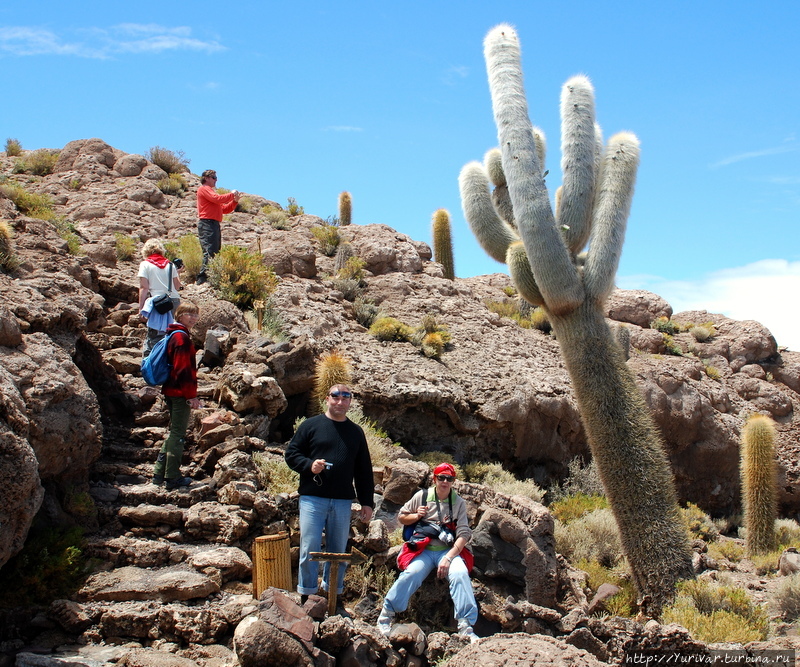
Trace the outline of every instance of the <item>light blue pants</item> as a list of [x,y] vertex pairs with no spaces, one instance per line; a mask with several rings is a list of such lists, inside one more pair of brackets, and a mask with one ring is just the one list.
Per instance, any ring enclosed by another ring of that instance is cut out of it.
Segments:
[[[311,560],[309,554],[321,551],[323,529],[325,533],[325,551],[332,553],[345,553],[349,536],[351,517],[351,500],[331,499],[314,496],[302,495],[299,499],[300,546],[298,584],[297,590],[300,594],[307,595],[318,593],[319,562]],[[346,563],[340,563],[338,573],[337,594],[342,594]],[[329,590],[330,564],[325,562],[322,589]]]
[[[437,569],[439,562],[447,553],[448,549],[438,550],[425,549],[422,553],[414,558],[406,569],[400,575],[385,597],[384,608],[392,614],[402,612],[407,609],[410,597],[420,586],[431,571]],[[461,557],[457,556],[452,560],[448,573],[450,594],[454,604],[456,619],[466,619],[472,627],[478,619],[478,609],[466,565]]]

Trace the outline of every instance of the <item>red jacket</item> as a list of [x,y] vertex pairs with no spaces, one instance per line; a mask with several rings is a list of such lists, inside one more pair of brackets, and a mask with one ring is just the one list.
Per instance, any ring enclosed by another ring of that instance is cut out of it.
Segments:
[[171,364],[169,379],[163,385],[162,392],[165,396],[189,399],[196,398],[197,394],[197,382],[195,348],[192,342],[187,327],[173,321],[167,328],[167,335],[174,331],[178,332],[170,338],[167,344],[167,355]]
[[198,217],[201,219],[211,219],[221,222],[223,215],[234,211],[237,205],[237,203],[232,192],[221,195],[216,193],[215,189],[208,185],[201,185],[197,192],[197,205]]

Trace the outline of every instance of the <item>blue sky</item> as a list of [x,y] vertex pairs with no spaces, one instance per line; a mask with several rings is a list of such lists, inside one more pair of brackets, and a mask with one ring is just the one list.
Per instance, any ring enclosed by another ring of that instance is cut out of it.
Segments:
[[595,85],[598,119],[606,137],[620,130],[634,131],[642,142],[642,160],[617,282],[621,287],[650,289],[666,298],[676,310],[703,308],[739,319],[756,319],[770,328],[780,344],[800,351],[800,318],[796,304],[800,286],[800,49],[797,45],[800,2],[781,0],[755,5],[749,2],[531,2],[308,2],[158,3],[29,2],[0,5],[0,58],[5,92],[0,114],[0,138],[17,137],[25,148],[59,148],[73,139],[99,137],[125,152],[143,153],[156,144],[185,152],[195,173],[215,167],[223,187],[259,194],[283,204],[292,196],[311,214],[335,216],[338,192],[351,191],[355,224],[384,223],[419,240],[430,241],[430,219],[436,208],[448,208],[453,218],[456,274],[463,277],[505,270],[474,242],[461,213],[457,182],[461,167],[497,143],[482,53],[482,38],[497,23],[512,23],[520,35],[531,117],[548,134],[548,184],[553,191],[560,181],[558,103],[561,85],[571,74],[586,73]]

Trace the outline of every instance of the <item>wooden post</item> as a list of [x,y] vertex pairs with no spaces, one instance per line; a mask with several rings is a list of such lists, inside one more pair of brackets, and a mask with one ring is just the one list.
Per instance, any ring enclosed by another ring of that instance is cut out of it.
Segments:
[[311,552],[309,555],[313,561],[329,562],[330,568],[328,598],[328,615],[331,616],[335,615],[336,611],[338,580],[338,571],[341,563],[348,564],[353,558],[357,558],[357,554],[345,553]]

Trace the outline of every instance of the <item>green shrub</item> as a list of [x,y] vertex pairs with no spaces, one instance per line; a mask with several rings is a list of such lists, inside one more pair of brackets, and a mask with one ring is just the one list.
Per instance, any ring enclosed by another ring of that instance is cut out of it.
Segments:
[[331,280],[334,289],[342,293],[344,299],[351,302],[354,302],[356,298],[363,295],[364,290],[360,285],[360,281],[356,279],[336,277]]
[[117,259],[121,261],[130,261],[136,256],[136,240],[130,236],[123,233],[119,232],[115,234],[115,248]]
[[662,336],[666,353],[670,355],[677,356],[683,356],[683,351],[681,347],[676,343],[671,335],[667,333],[662,333]]
[[14,173],[26,173],[39,176],[51,174],[59,156],[60,151],[53,151],[46,149],[40,149],[29,153],[18,160],[13,169]]
[[260,330],[262,334],[268,337],[274,342],[284,342],[289,340],[288,326],[281,314],[275,306],[270,298],[265,303],[261,315],[261,325]]
[[568,524],[598,509],[606,509],[609,507],[607,498],[603,495],[588,495],[581,492],[566,496],[554,502],[550,506],[550,510],[553,516],[564,524]]
[[616,522],[610,509],[597,509],[567,524],[557,521],[554,533],[557,551],[573,562],[581,559],[597,562],[607,567],[614,567],[622,558],[622,547]]
[[299,482],[299,475],[296,471],[291,470],[283,459],[272,458],[260,452],[256,452],[252,456],[258,470],[259,481],[264,489],[271,495],[276,495],[280,493],[291,493],[297,490]]
[[680,508],[681,516],[692,539],[701,539],[705,541],[709,541],[716,540],[719,536],[719,530],[709,515],[696,505],[688,502],[686,508]]
[[694,337],[696,341],[701,342],[706,342],[711,339],[715,335],[715,331],[713,325],[709,327],[705,325],[695,326],[689,329],[689,333]]
[[530,327],[549,334],[552,330],[552,326],[546,313],[542,308],[538,307],[532,311],[529,317]]
[[790,519],[777,519],[775,522],[775,534],[777,546],[786,547],[792,546],[796,547],[800,546],[800,525],[797,521]]
[[395,318],[386,316],[376,318],[369,328],[369,333],[381,341],[385,341],[408,342],[412,334],[412,329]]
[[304,208],[298,205],[296,199],[290,196],[287,200],[287,206],[286,210],[289,216],[291,217],[304,214]]
[[502,290],[507,296],[511,297],[515,297],[518,293],[516,288],[512,285],[508,285],[504,287],[503,286]]
[[327,224],[312,227],[310,231],[314,237],[318,242],[320,246],[320,251],[325,255],[330,257],[334,256],[341,239],[338,228]]
[[164,194],[178,196],[183,196],[187,190],[188,186],[187,182],[181,173],[170,173],[167,177],[159,180],[156,185]]
[[337,277],[340,278],[356,280],[360,282],[364,279],[364,270],[366,266],[366,261],[359,257],[355,256],[350,256],[345,261],[342,267],[337,272]]
[[368,297],[359,294],[353,301],[353,310],[354,316],[357,322],[366,328],[370,328],[379,315],[379,307],[375,304],[374,300]]
[[708,548],[708,555],[716,560],[720,560],[724,559],[734,563],[740,562],[745,557],[745,550],[743,545],[730,539],[719,540],[709,543]]
[[253,214],[257,211],[257,206],[254,200],[250,197],[246,196],[242,196],[237,204],[235,211],[249,214]]
[[389,464],[396,458],[395,453],[395,446],[390,441],[386,432],[378,426],[377,422],[365,416],[360,406],[353,406],[348,412],[348,418],[361,427],[364,432],[367,441],[371,459],[374,466],[384,466]]
[[37,521],[29,534],[22,551],[8,561],[0,571],[0,590],[4,591],[0,599],[0,606],[7,608],[46,605],[56,599],[69,597],[77,591],[83,581],[87,562],[84,553],[85,544],[81,527],[60,528],[45,526]]
[[7,157],[16,157],[21,155],[22,151],[22,147],[20,141],[16,139],[12,138],[7,138],[5,145],[5,149]]
[[265,208],[269,208],[270,212],[267,213],[259,220],[278,230],[287,230],[291,229],[291,225],[289,221],[289,217],[287,213],[281,210],[276,210],[269,207],[262,207],[262,213]]
[[704,369],[706,374],[710,379],[715,380],[720,380],[721,374],[718,368],[708,363],[704,362]]
[[745,590],[738,587],[715,584],[707,581],[696,580],[681,582],[678,586],[678,594],[674,603],[664,609],[662,616],[662,624],[677,623],[688,629],[694,639],[709,643],[728,642],[745,643],[753,641],[763,641],[767,638],[768,626],[768,619],[764,610],[752,602]]
[[245,309],[252,307],[254,301],[267,301],[277,286],[279,280],[272,269],[265,266],[260,254],[251,252],[244,248],[236,246],[223,246],[219,253],[208,263],[209,282],[221,292],[223,298]]
[[166,252],[166,257],[172,260],[179,258],[183,259],[184,269],[181,273],[182,282],[194,280],[199,273],[202,265],[202,249],[197,235],[192,233],[182,235],[177,241],[168,241],[164,243]]
[[544,493],[532,480],[520,480],[511,473],[507,471],[498,463],[485,463],[480,462],[469,464],[465,468],[465,474],[469,481],[482,484],[497,492],[507,495],[521,495],[532,499],[538,502],[542,501]]
[[189,171],[189,166],[190,160],[186,159],[184,151],[173,151],[156,145],[152,147],[145,153],[145,157],[151,162],[159,167],[169,174],[177,174]]
[[0,191],[6,197],[12,201],[20,212],[31,217],[46,220],[53,220],[55,216],[52,199],[46,194],[31,193],[22,186],[15,183],[8,182],[0,184]]
[[603,606],[609,615],[614,616],[633,617],[637,612],[637,593],[626,567],[621,564],[612,568],[605,567],[596,561],[579,560],[574,567],[587,573],[587,584],[594,594],[604,584],[611,584],[621,588],[620,592],[603,602]]
[[790,576],[782,578],[775,590],[772,597],[772,605],[776,613],[780,614],[786,621],[793,621],[800,617],[800,573],[796,573]]
[[673,335],[681,331],[681,326],[665,316],[661,316],[651,322],[650,327],[664,334]]
[[51,220],[58,234],[67,244],[67,249],[69,253],[76,256],[83,254],[81,239],[77,233],[74,223],[62,216],[56,216]]
[[554,485],[549,492],[555,501],[574,495],[601,496],[605,495],[605,490],[600,479],[598,470],[594,459],[584,466],[583,458],[577,457],[569,462],[567,476],[563,483]]
[[74,191],[80,190],[83,186],[83,182],[78,178],[72,178],[68,184],[68,188]]

